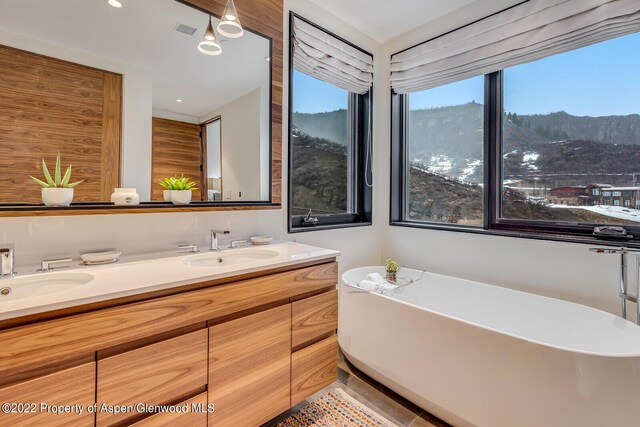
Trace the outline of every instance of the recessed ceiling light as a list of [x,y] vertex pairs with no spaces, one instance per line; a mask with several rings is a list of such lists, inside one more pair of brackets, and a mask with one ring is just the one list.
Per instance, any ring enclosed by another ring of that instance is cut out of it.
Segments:
[[176,99],[176,102],[181,103],[184,101],[181,99]]
[[117,0],[108,0],[108,4],[112,6],[113,7],[117,8],[121,8],[123,5],[121,1]]

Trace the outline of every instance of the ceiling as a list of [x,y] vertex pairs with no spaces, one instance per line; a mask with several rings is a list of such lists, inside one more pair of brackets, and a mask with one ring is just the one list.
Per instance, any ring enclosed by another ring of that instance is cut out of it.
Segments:
[[[206,28],[207,14],[172,0],[121,0],[124,6],[119,9],[109,6],[106,0],[0,0],[0,31],[17,34],[120,63],[139,69],[151,80],[153,89],[153,108],[194,117],[201,117],[259,87],[267,90],[270,86],[269,75],[270,63],[265,60],[270,54],[270,45],[268,40],[247,31],[243,37],[221,42],[223,53],[218,56],[208,56],[198,52],[197,46]],[[198,30],[191,36],[174,30],[180,22]],[[85,59],[77,62],[92,65]],[[175,99],[182,99],[183,103],[177,103]]]
[[495,9],[496,3],[508,3],[508,7],[523,0],[500,1],[490,0],[380,0],[376,1],[368,0],[311,0],[312,2],[371,37],[379,43],[383,43],[444,16],[453,13],[470,5],[473,9],[473,21],[484,17],[496,11]]

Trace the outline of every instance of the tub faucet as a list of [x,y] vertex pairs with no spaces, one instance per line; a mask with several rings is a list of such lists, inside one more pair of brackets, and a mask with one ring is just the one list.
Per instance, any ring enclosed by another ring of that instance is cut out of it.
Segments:
[[221,234],[230,234],[230,230],[218,230],[212,229],[211,232],[211,240],[210,251],[220,251],[218,243],[218,235]]
[[4,244],[0,246],[0,278],[8,276],[15,276],[14,267],[14,263],[15,249],[13,244]]

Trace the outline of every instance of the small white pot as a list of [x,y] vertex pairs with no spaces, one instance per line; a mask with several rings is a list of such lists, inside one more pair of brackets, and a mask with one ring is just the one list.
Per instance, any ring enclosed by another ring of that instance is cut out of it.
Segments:
[[111,196],[111,200],[114,204],[119,206],[128,205],[140,205],[140,197],[137,192],[136,188],[115,188],[114,192]]
[[41,191],[42,200],[45,206],[69,206],[73,200],[74,190],[73,188],[42,188]]
[[192,190],[171,190],[171,202],[176,205],[187,205],[191,202],[192,196]]
[[171,190],[164,190],[163,193],[163,197],[165,202],[171,202]]

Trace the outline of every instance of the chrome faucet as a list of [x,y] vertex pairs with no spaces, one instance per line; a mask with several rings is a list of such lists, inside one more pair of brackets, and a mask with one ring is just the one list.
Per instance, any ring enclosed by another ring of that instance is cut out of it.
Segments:
[[231,232],[228,230],[218,230],[212,229],[211,232],[211,238],[210,251],[220,251],[218,241],[218,235],[221,234],[228,234]]
[[[46,259],[41,261],[41,268],[37,270],[43,272],[49,272],[54,270],[53,264],[54,265],[55,265],[63,263],[68,263],[72,262],[72,258],[60,258],[58,259]],[[58,268],[66,268],[70,266],[65,266],[63,267],[55,267]]]
[[14,267],[14,262],[15,250],[13,244],[4,244],[0,246],[0,277],[11,276],[15,276]]

